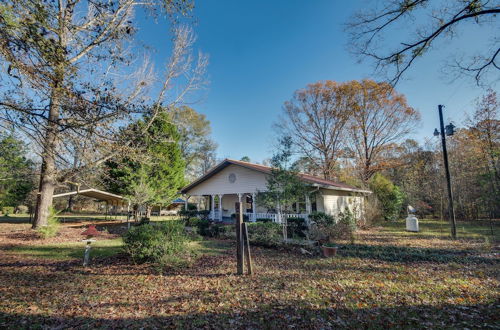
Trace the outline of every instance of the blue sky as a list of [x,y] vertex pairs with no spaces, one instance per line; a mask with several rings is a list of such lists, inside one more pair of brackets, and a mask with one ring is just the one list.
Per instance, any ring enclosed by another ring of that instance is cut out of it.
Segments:
[[[246,155],[254,161],[260,161],[272,155],[272,146],[275,139],[271,125],[277,120],[283,103],[291,97],[294,91],[308,84],[321,80],[345,81],[373,77],[370,63],[359,64],[346,49],[347,38],[343,25],[355,11],[363,5],[364,1],[302,0],[261,0],[241,1],[218,0],[214,1],[197,1],[194,15],[196,22],[194,29],[198,36],[196,47],[210,56],[209,73],[210,85],[200,101],[191,106],[206,115],[211,122],[214,140],[219,144],[218,158],[240,158]],[[437,104],[445,104],[445,118],[452,119],[459,126],[465,112],[473,109],[477,97],[484,94],[484,90],[478,87],[470,80],[458,80],[450,83],[441,72],[441,65],[446,55],[464,49],[465,43],[472,49],[488,40],[494,33],[494,28],[486,35],[471,24],[462,29],[461,37],[441,46],[448,52],[433,51],[416,63],[405,79],[397,86],[397,90],[406,95],[409,104],[421,112],[422,122],[412,137],[422,142],[432,136],[433,129],[438,126]],[[167,57],[169,49],[160,27],[156,26],[151,22],[144,22],[138,37],[158,49],[154,59],[160,67],[162,60]]]

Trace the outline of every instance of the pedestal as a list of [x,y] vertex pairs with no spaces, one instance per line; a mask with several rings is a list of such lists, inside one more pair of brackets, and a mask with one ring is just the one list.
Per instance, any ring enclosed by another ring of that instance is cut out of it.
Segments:
[[413,215],[409,215],[406,219],[406,230],[408,231],[415,232],[419,232],[419,226],[418,219]]

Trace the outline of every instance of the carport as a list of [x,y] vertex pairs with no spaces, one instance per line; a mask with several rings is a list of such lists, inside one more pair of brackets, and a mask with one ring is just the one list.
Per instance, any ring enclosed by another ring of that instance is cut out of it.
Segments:
[[[103,191],[96,189],[82,189],[84,190],[77,189],[77,191],[68,192],[54,195],[53,198],[67,197],[79,195],[84,196],[95,199],[101,201],[106,201],[106,210],[105,219],[107,219],[109,215],[109,205],[114,206],[119,207],[117,206],[127,207],[127,215],[130,208],[130,201],[126,199],[122,196],[114,194],[109,192]],[[116,211],[115,213],[115,220],[116,218]]]

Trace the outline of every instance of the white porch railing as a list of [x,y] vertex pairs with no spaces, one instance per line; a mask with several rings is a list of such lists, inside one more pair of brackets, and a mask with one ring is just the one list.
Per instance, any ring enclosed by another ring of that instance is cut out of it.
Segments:
[[[269,219],[273,222],[283,223],[281,222],[285,219],[296,218],[301,218],[305,219],[306,223],[309,223],[309,216],[307,213],[293,214],[281,214],[281,218],[275,213],[260,213],[244,212],[244,216],[248,217],[249,221],[255,222],[259,219]],[[220,211],[216,210],[211,212],[210,218],[216,220],[220,219],[219,215]]]

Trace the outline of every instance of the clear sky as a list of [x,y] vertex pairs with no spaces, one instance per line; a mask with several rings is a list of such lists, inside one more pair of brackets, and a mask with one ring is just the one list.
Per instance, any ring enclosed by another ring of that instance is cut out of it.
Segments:
[[[202,99],[191,107],[206,115],[211,122],[214,140],[219,144],[218,158],[238,158],[249,156],[252,161],[260,161],[272,155],[272,147],[275,136],[271,127],[281,111],[282,104],[291,97],[294,91],[308,84],[321,80],[344,81],[367,78],[373,78],[370,63],[358,64],[355,58],[346,50],[347,36],[343,29],[350,16],[363,5],[364,1],[304,0],[222,0],[206,1],[198,0],[194,13],[196,23],[194,28],[198,36],[196,48],[210,55],[209,74],[210,84]],[[433,129],[438,126],[437,104],[445,104],[445,118],[452,119],[459,127],[465,112],[473,109],[477,97],[484,94],[484,90],[478,87],[470,80],[460,80],[450,83],[440,71],[444,55],[436,49],[416,63],[407,76],[397,87],[398,91],[406,95],[409,104],[421,112],[422,122],[412,137],[422,142],[432,136]],[[168,47],[163,38],[158,38],[161,28],[150,22],[145,22],[138,36],[158,50],[154,59],[159,62],[168,55]],[[492,29],[486,37],[471,25],[462,29],[462,37],[442,46],[451,51],[463,49],[466,43],[471,49],[499,31]]]

